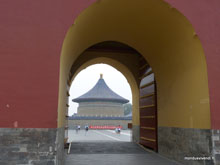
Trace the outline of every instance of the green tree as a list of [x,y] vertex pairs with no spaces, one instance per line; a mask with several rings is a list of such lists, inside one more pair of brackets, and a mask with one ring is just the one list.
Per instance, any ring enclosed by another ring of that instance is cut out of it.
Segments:
[[123,105],[124,109],[124,115],[128,115],[128,114],[132,113],[132,104],[128,103]]

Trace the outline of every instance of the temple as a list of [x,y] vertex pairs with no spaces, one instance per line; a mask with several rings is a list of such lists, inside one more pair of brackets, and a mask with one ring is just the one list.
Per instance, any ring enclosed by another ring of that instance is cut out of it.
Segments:
[[130,101],[120,96],[110,89],[103,79],[103,75],[101,74],[100,73],[100,78],[94,87],[86,93],[81,96],[74,99],[73,98],[73,102],[75,102],[79,103],[78,109],[77,110],[77,114],[74,115],[69,118],[69,128],[75,128],[77,124],[83,127],[88,124],[92,129],[95,126],[104,127],[109,128],[105,126],[117,126],[119,125],[126,129],[128,124],[132,121],[132,116],[124,116],[124,111],[123,104],[127,103]]

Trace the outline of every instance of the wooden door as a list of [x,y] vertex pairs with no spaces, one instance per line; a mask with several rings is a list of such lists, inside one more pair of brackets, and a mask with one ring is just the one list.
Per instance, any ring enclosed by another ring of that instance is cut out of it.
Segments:
[[140,110],[140,144],[157,152],[158,149],[157,144],[157,115],[156,94],[156,85],[153,71],[147,63],[143,58],[141,58],[140,63],[139,73],[140,77],[140,102],[139,106]]

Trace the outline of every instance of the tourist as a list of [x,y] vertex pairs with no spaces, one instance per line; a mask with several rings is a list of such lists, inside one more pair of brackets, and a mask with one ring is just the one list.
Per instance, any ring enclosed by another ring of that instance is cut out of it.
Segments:
[[78,133],[78,125],[76,125],[76,133]]
[[115,128],[115,132],[119,134],[120,134],[121,130],[121,126],[119,124],[119,126]]
[[89,129],[88,125],[86,125],[85,128],[85,135],[86,135]]

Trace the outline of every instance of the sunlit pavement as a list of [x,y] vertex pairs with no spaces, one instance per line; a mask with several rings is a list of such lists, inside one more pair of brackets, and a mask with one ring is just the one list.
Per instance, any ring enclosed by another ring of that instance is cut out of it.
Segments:
[[115,133],[115,131],[113,130],[89,130],[87,133],[85,130],[81,130],[77,132],[74,130],[69,130],[68,132],[69,142],[84,141],[119,141],[130,142],[131,140],[131,131],[129,130],[122,130],[120,134]]
[[145,150],[137,144],[131,142],[131,136],[130,131],[126,130],[122,130],[121,134],[116,134],[113,130],[89,130],[86,134],[85,130],[80,130],[77,134],[75,130],[69,130],[69,141],[72,141],[71,145],[70,154],[66,156],[66,165],[178,165],[178,163],[172,161],[162,157],[159,155]]

